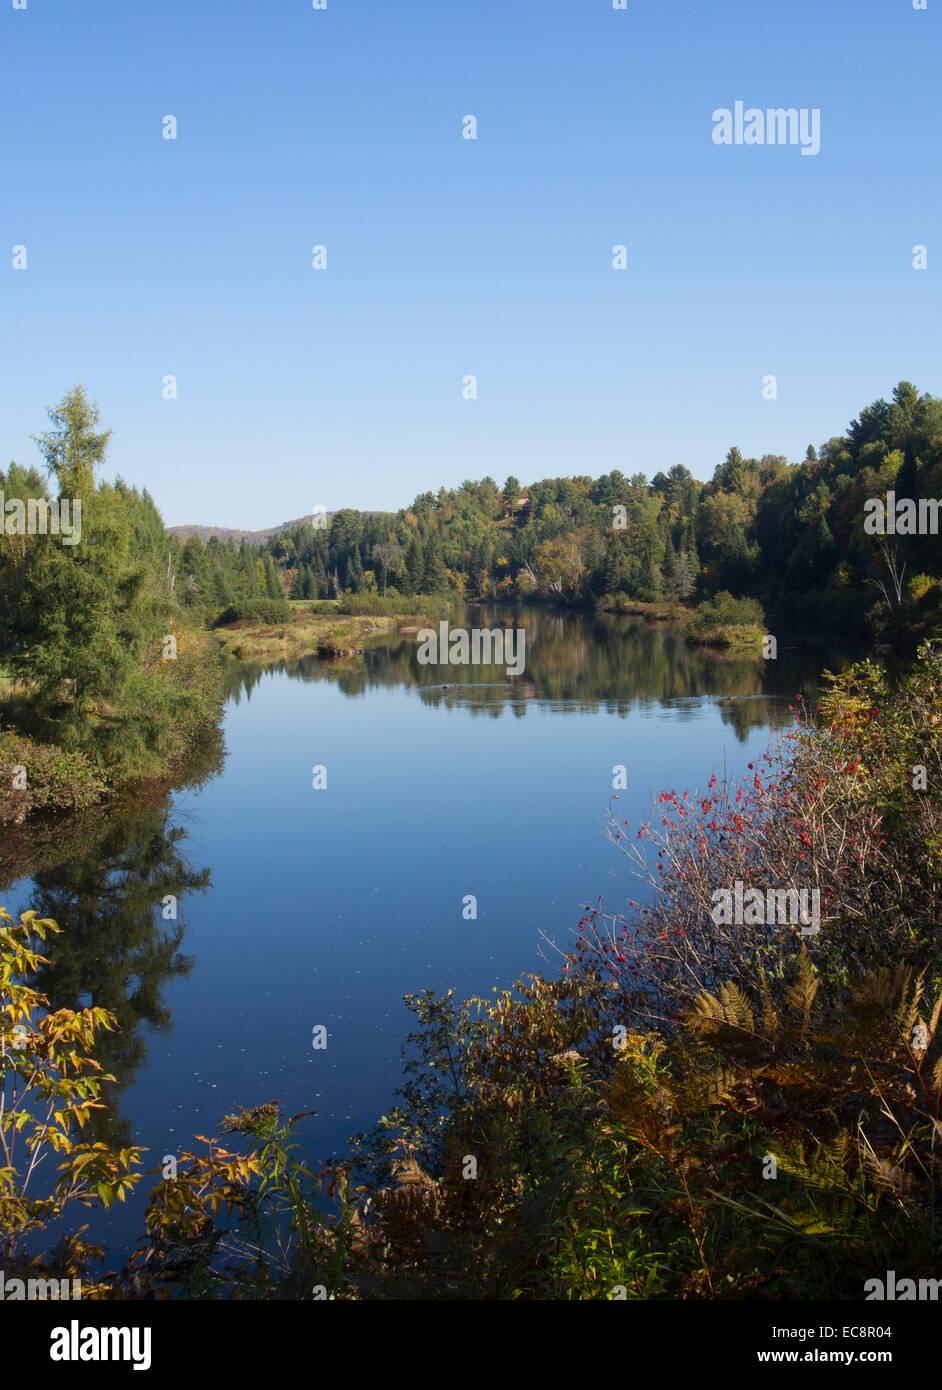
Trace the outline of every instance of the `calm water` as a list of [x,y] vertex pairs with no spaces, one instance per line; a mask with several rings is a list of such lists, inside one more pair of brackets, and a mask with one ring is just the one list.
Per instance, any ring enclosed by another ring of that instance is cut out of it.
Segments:
[[[231,1108],[281,1098],[289,1113],[315,1108],[298,1133],[314,1159],[325,1158],[390,1107],[400,1076],[400,1045],[412,1022],[401,996],[427,988],[485,995],[529,970],[557,969],[543,935],[566,947],[586,901],[621,905],[639,890],[621,875],[624,860],[603,836],[615,764],[628,767],[628,789],[619,793],[620,818],[640,819],[661,787],[703,788],[713,770],[739,772],[768,742],[770,721],[786,719],[797,691],[813,692],[821,669],[846,665],[844,655],[781,642],[777,662],[733,661],[690,652],[678,631],[632,619],[473,610],[455,623],[526,627],[526,674],[512,683],[495,668],[419,667],[414,637],[376,639],[361,660],[332,665],[312,658],[268,668],[231,665],[222,770],[157,806],[128,807],[58,836],[38,872],[3,894],[11,912],[31,905],[68,930],[48,950],[54,961],[42,984],[56,1006],[102,1005],[118,1013],[123,1028],[104,1057],[119,1083],[113,1098],[120,1116],[100,1133],[147,1146],[147,1167],[214,1129]],[[119,1257],[143,1231],[142,1199],[94,1220],[90,1231]],[[327,1050],[312,1049],[312,1029],[327,1027]],[[162,917],[165,896],[178,898],[177,921]],[[312,788],[314,765],[326,767],[327,789]],[[477,898],[476,921],[462,916],[466,894]]]

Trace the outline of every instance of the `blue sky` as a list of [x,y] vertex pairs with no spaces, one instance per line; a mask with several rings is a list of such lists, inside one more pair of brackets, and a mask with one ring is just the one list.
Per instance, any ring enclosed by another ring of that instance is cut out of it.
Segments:
[[[149,488],[167,521],[260,527],[324,507],[400,508],[418,492],[479,477],[654,472],[680,462],[707,478],[730,446],[799,458],[902,379],[940,395],[940,218],[938,62],[942,0],[916,12],[910,0],[629,0],[625,12],[602,0],[328,0],[324,12],[302,0],[28,0],[25,11],[0,0],[2,151],[0,458],[39,462],[30,435],[46,427],[44,408],[81,380],[114,430],[107,471]],[[712,112],[735,104],[821,108],[821,153],[805,158],[795,146],[717,147]],[[612,269],[612,246],[628,246],[628,270]],[[477,117],[478,140],[461,139],[462,116]],[[327,245],[327,270],[311,268],[313,245]],[[913,269],[913,245],[928,246],[928,269]],[[27,246],[28,269],[12,269],[13,246]],[[465,375],[478,377],[478,399],[461,398]],[[178,139],[161,137],[166,114],[178,118]],[[762,399],[765,375],[777,376],[777,400]],[[177,400],[161,397],[166,374],[177,376]]]

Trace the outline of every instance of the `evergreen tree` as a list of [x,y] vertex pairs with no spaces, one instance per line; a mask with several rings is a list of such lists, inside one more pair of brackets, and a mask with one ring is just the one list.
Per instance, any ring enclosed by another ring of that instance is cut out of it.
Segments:
[[505,511],[510,511],[515,507],[518,500],[521,496],[521,485],[518,479],[513,475],[509,475],[506,480],[502,492],[502,498]]
[[308,568],[311,578],[311,598],[328,598],[329,589],[327,573],[322,555],[319,549],[314,552],[314,557]]
[[721,485],[725,491],[739,495],[743,494],[746,481],[746,469],[744,461],[739,448],[733,447],[727,453],[724,463],[719,471]]
[[616,594],[622,587],[623,572],[620,549],[615,541],[611,541],[607,547],[603,577],[603,592],[607,594]]
[[248,545],[243,538],[240,542],[238,554],[239,558],[238,570],[241,595],[246,598],[260,596],[260,588],[256,564],[256,554],[253,546]]
[[103,463],[112,431],[97,433],[95,427],[101,422],[97,406],[88,402],[83,386],[79,385],[66,394],[59,406],[46,411],[53,428],[34,438],[44,458],[48,473],[56,481],[59,497],[89,499],[94,491],[96,469]]
[[675,583],[678,596],[683,599],[689,598],[695,591],[697,585],[699,567],[694,557],[687,551],[682,551],[678,558]]
[[423,591],[430,594],[442,592],[448,588],[446,569],[437,536],[426,546],[426,558]]
[[898,499],[915,499],[919,496],[918,485],[918,465],[916,455],[911,441],[907,439],[903,451],[903,461],[898,471],[894,484],[894,489]]
[[25,686],[24,716],[35,732],[57,744],[86,751],[116,776],[157,774],[186,729],[189,736],[215,722],[219,692],[218,673],[212,678],[200,668],[198,656],[163,661],[167,636],[179,630],[182,616],[175,589],[174,555],[153,500],[120,482],[95,484],[94,470],[104,459],[110,432],[98,432],[99,413],[77,386],[49,416],[54,428],[37,439],[57,494],[82,503],[80,532],[72,545],[55,533],[29,535],[21,555],[1,554],[0,644],[8,665]]
[[270,554],[266,553],[264,562],[266,586],[266,597],[280,599],[285,597],[283,586],[278,576],[274,563]]
[[190,604],[204,603],[211,599],[210,578],[210,566],[208,553],[197,535],[189,537],[183,547],[182,560],[182,567],[184,578],[184,601]]
[[672,543],[668,541],[665,550],[665,556],[663,570],[662,587],[666,593],[672,594],[677,592],[677,584],[679,569],[679,559]]
[[662,585],[662,578],[660,570],[654,560],[653,555],[649,554],[643,562],[640,581],[641,595],[645,601],[653,601],[657,599],[660,593]]
[[406,554],[405,567],[412,593],[421,593],[425,572],[425,558],[421,542],[417,537],[413,537],[410,541]]
[[344,573],[345,575],[344,586],[347,591],[354,593],[362,592],[365,586],[365,580],[364,571],[358,548],[353,547],[346,562]]

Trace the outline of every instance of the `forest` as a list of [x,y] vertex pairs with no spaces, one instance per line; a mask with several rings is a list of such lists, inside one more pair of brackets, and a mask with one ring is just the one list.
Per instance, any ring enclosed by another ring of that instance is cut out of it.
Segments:
[[[942,498],[942,401],[902,381],[891,395],[866,407],[848,427],[794,464],[778,453],[748,459],[732,446],[708,483],[698,481],[682,463],[664,473],[547,479],[525,485],[511,475],[500,488],[492,477],[421,495],[399,513],[336,511],[324,528],[302,522],[274,531],[262,545],[170,535],[149,491],[101,477],[111,435],[80,385],[48,411],[50,428],[36,438],[46,471],[12,462],[0,478],[5,522],[0,547],[0,777],[7,791],[0,808],[1,823],[20,823],[32,810],[84,809],[123,784],[171,778],[196,751],[216,737],[225,691],[212,629],[252,618],[270,624],[287,624],[294,616],[290,600],[329,600],[359,612],[433,596],[462,600],[583,605],[616,610],[638,604],[700,605],[690,631],[712,622],[761,621],[884,637],[910,646],[931,632],[942,614],[942,555],[935,535],[870,534],[868,503],[894,492],[897,499]],[[49,515],[72,513],[81,523],[70,536],[23,524],[48,504]],[[753,607],[737,620],[735,602]]]
[[785,620],[851,625],[863,631],[922,628],[940,613],[942,558],[935,536],[874,536],[864,533],[865,504],[893,489],[900,498],[942,497],[942,401],[902,381],[891,395],[866,407],[847,429],[791,464],[781,453],[748,459],[732,446],[708,482],[699,482],[682,463],[648,479],[643,472],[545,479],[525,486],[513,475],[501,486],[491,477],[420,495],[398,514],[338,510],[323,530],[303,522],[278,531],[261,548],[190,537],[171,557],[188,605],[219,609],[240,599],[288,594],[293,599],[339,599],[352,594],[418,595],[450,592],[465,599],[583,603],[703,599],[722,591],[755,599]]

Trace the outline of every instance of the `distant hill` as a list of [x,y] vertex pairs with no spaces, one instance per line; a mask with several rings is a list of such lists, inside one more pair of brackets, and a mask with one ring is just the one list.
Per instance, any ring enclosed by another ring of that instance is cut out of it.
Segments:
[[[237,544],[244,539],[250,545],[261,546],[273,535],[279,531],[304,523],[313,524],[314,514],[307,515],[262,530],[250,531],[217,526],[185,525],[166,528],[167,533],[176,536],[183,542],[193,535],[198,536],[204,544],[213,536],[225,542],[231,537]],[[327,511],[326,516],[328,526],[335,513]]]

